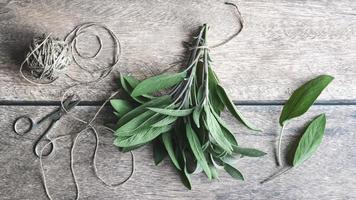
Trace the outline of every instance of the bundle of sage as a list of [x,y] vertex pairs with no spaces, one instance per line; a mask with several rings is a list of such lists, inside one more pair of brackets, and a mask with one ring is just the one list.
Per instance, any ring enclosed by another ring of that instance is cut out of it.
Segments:
[[[191,190],[191,184],[190,173],[203,171],[209,179],[219,178],[217,169],[222,168],[235,179],[244,180],[243,175],[233,166],[235,158],[248,157],[258,157],[266,154],[258,149],[240,147],[231,130],[224,120],[220,116],[221,112],[226,108],[235,118],[251,130],[258,130],[246,120],[236,108],[219,81],[211,66],[211,61],[207,44],[207,37],[208,25],[203,25],[191,48],[191,52],[187,66],[182,72],[171,74],[162,74],[146,79],[141,82],[130,76],[121,76],[119,85],[128,93],[132,101],[116,99],[110,101],[119,119],[116,128],[114,144],[124,151],[130,151],[152,142],[154,150],[154,160],[157,165],[168,155],[174,166],[180,172],[184,185]],[[132,102],[140,105],[133,107]],[[155,95],[159,93],[165,95]]]

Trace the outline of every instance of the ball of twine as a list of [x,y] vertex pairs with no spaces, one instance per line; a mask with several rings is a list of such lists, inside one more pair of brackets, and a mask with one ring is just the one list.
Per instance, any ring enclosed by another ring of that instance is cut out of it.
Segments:
[[22,69],[24,65],[26,66],[34,79],[41,80],[52,82],[56,80],[59,76],[67,67],[71,63],[72,59],[70,51],[69,45],[62,40],[57,38],[55,38],[50,35],[42,35],[34,38],[29,48],[30,48],[29,52],[26,56],[26,58],[21,65],[21,73],[28,81],[33,82],[27,79],[22,73]]

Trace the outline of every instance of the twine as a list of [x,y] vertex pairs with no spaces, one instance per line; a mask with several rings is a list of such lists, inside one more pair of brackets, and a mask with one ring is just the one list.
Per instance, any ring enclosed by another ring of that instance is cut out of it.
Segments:
[[[62,40],[51,37],[51,34],[39,37],[34,39],[30,46],[30,50],[20,67],[20,75],[27,81],[36,85],[47,85],[52,83],[57,80],[62,72],[74,82],[62,95],[61,104],[62,109],[74,120],[84,124],[84,128],[75,135],[71,148],[70,155],[70,169],[76,189],[76,199],[80,199],[80,190],[74,168],[74,154],[78,139],[81,134],[89,130],[93,131],[95,138],[95,147],[92,159],[94,175],[99,179],[102,184],[109,187],[116,187],[125,183],[133,176],[135,167],[135,161],[133,152],[131,152],[131,172],[127,178],[120,182],[112,184],[106,182],[99,174],[96,161],[100,142],[98,132],[93,124],[99,114],[104,107],[118,92],[113,93],[101,106],[97,111],[92,119],[88,121],[75,116],[67,110],[64,105],[65,98],[71,88],[97,83],[108,76],[118,64],[121,53],[121,45],[118,38],[109,28],[104,25],[96,23],[86,23],[76,27]],[[87,33],[85,29],[92,28],[90,27],[104,29],[111,37],[114,43],[114,52],[112,64],[102,68],[91,70],[89,66],[85,66],[78,61],[78,58],[85,59],[92,59],[97,58],[103,48],[102,40],[99,35],[94,35],[99,43],[99,48],[93,56],[85,56],[77,49],[77,39]],[[53,145],[58,140],[70,137],[72,135],[62,135],[50,140],[41,150],[39,158],[43,185],[46,195],[49,199],[53,199],[48,188],[47,183],[46,175],[43,163],[43,152],[49,145]],[[68,68],[72,61],[82,70],[90,74],[89,80],[81,80],[63,72]],[[28,68],[33,79],[24,75],[23,71],[25,66]],[[114,133],[114,131],[106,127],[104,128]]]

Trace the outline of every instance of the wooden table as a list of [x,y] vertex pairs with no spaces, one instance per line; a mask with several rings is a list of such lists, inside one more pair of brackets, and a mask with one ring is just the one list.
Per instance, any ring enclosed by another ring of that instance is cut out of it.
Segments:
[[[193,175],[193,190],[189,191],[183,186],[168,160],[157,166],[153,165],[151,145],[135,151],[136,171],[132,179],[123,186],[112,189],[101,184],[93,174],[91,159],[94,146],[94,137],[89,133],[82,137],[75,153],[76,159],[74,164],[81,192],[81,199],[305,199],[325,199],[337,200],[356,199],[356,13],[356,2],[346,0],[324,1],[300,1],[284,0],[264,1],[242,0],[238,2],[245,21],[245,28],[238,37],[222,47],[211,50],[215,70],[239,109],[264,131],[260,134],[253,134],[225,113],[224,118],[231,124],[241,144],[262,149],[268,153],[266,157],[241,159],[235,166],[244,173],[246,180],[242,182],[234,180],[222,171],[219,181],[209,182],[204,175]],[[122,44],[123,52],[119,65],[110,78],[90,88],[76,88],[84,103],[73,112],[85,118],[90,118],[103,100],[113,91],[117,89],[116,82],[119,73],[130,73],[140,79],[154,75],[170,68],[170,64],[180,60],[185,51],[181,41],[189,41],[199,25],[207,22],[211,27],[208,37],[211,44],[215,44],[234,33],[238,28],[235,10],[219,1],[213,0],[148,1],[84,0],[57,1],[53,0],[34,0],[12,1],[0,0],[0,199],[46,199],[41,179],[39,162],[31,152],[32,144],[38,133],[32,132],[25,138],[17,137],[12,130],[12,123],[18,117],[27,113],[37,120],[58,106],[61,93],[72,82],[65,76],[50,85],[38,86],[30,84],[20,77],[18,71],[29,44],[34,36],[46,33],[62,38],[76,26],[85,22],[99,22],[105,24],[117,34]],[[336,78],[322,94],[316,103],[306,115],[289,124],[284,141],[285,150],[299,137],[306,122],[319,113],[327,113],[327,126],[324,140],[315,155],[300,167],[267,184],[262,185],[258,183],[277,170],[274,158],[275,141],[278,130],[278,117],[283,103],[295,88],[319,74],[330,74]],[[49,189],[54,199],[74,199],[75,190],[69,169],[70,140],[58,141],[55,157],[44,160]],[[130,166],[130,155],[119,152],[112,144],[113,135],[101,133],[98,165],[101,175],[109,182],[116,182],[128,175]],[[81,126],[66,115],[54,129],[50,136],[74,133]],[[91,36],[78,42],[82,51],[93,52],[98,46]],[[103,123],[113,118],[109,106],[99,117],[97,123]],[[72,75],[80,75],[80,69],[73,67],[69,70]],[[109,45],[104,47],[104,57],[112,50]]]

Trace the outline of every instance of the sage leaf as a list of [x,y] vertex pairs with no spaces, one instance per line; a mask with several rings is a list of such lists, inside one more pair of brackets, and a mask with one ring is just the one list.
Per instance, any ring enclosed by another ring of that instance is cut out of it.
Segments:
[[226,163],[224,163],[224,168],[227,173],[232,177],[237,180],[244,180],[244,178],[240,171],[235,168],[232,166]]
[[167,155],[167,151],[166,151],[164,146],[160,140],[156,139],[153,146],[153,153],[154,161],[155,165],[157,165],[163,161],[163,160]]
[[131,151],[132,151],[141,147],[147,144],[148,143],[142,143],[142,144],[130,146],[131,147],[120,147],[121,151],[125,153]]
[[148,109],[157,113],[158,113],[170,116],[181,117],[187,116],[189,115],[193,112],[193,108],[189,109],[178,110],[170,109],[155,108],[149,107]]
[[146,103],[145,103],[138,107],[125,114],[122,118],[119,119],[118,124],[119,125],[126,123],[143,112],[147,110],[147,107],[154,107],[163,106],[168,104],[171,103],[171,97],[169,96],[160,96],[162,97],[158,97]]
[[141,82],[132,76],[123,76],[123,77],[130,86],[132,89],[136,87],[136,86]]
[[241,155],[249,157],[260,157],[266,155],[266,153],[262,151],[256,149],[250,148],[242,148],[237,146],[233,146],[234,152],[235,153],[241,154]]
[[219,113],[224,110],[225,106],[224,103],[219,96],[217,87],[219,83],[219,82],[215,73],[210,66],[208,69],[209,88],[209,100],[210,102],[213,106],[213,108],[216,113]]
[[300,140],[297,147],[296,151],[294,155],[293,164],[294,168],[298,166],[311,157],[312,155],[317,149],[320,145],[321,144],[325,129],[326,123],[326,119],[325,114],[321,114],[313,120],[312,121],[308,126],[306,130]]
[[200,117],[202,109],[202,108],[201,106],[197,106],[194,108],[193,115],[193,120],[195,124],[199,129],[200,127]]
[[218,173],[216,167],[212,166],[214,165],[209,165],[211,173],[212,173],[212,179],[219,179]]
[[224,134],[224,135],[229,142],[232,146],[233,147],[238,145],[238,144],[235,137],[230,131],[230,130],[227,129],[223,127],[221,129]]
[[281,114],[279,120],[280,125],[283,126],[285,122],[293,118],[300,116],[306,112],[312,105],[321,93],[334,78],[332,76],[326,75],[321,75],[309,81],[303,85],[293,92],[293,93],[284,106]]
[[171,133],[167,132],[161,135],[162,141],[169,156],[172,162],[177,169],[181,170],[180,166],[179,165],[178,161],[175,155],[173,144]]
[[173,123],[177,120],[177,117],[171,116],[167,116],[161,120],[157,122],[150,126],[155,127],[160,127],[169,125]]
[[130,103],[127,101],[120,99],[113,99],[109,101],[111,102],[110,103],[116,112],[117,114],[118,112],[118,117],[120,117],[127,113],[133,109]]
[[115,139],[114,144],[119,147],[128,147],[142,144],[150,141],[154,139],[164,132],[167,132],[172,128],[169,126],[165,127],[151,128],[144,128],[137,130],[136,130],[134,134],[129,136],[123,136],[117,135],[119,136]]
[[155,92],[159,91],[163,89],[167,89],[181,82],[186,76],[186,72],[180,72],[182,73],[170,74],[165,74],[159,75],[146,79],[138,84],[134,89],[131,94],[131,96],[136,97],[145,94],[151,94]]
[[188,120],[186,127],[186,133],[188,141],[190,145],[191,149],[199,164],[201,166],[208,177],[210,180],[212,177],[211,172],[205,156],[203,151],[198,137],[192,127],[190,122]]
[[208,106],[204,106],[204,110],[206,114],[206,127],[209,131],[212,137],[216,142],[216,143],[220,145],[221,149],[222,148],[230,154],[232,153],[232,147],[229,141],[225,138],[221,128],[220,125],[211,112]]
[[[132,76],[124,76],[124,78],[128,84],[132,88],[131,90],[137,86],[137,85],[141,82]],[[142,97],[145,97],[141,100],[152,99],[156,97],[150,95],[144,94],[143,93]],[[135,100],[140,97],[134,97]]]
[[136,129],[144,123],[151,117],[155,114],[155,113],[151,111],[147,111],[143,113],[134,118],[125,124],[115,131],[115,135],[120,136],[129,136],[134,134],[135,129]]
[[181,179],[184,185],[190,190],[192,189],[191,182],[190,174],[188,172],[187,166],[187,162],[186,157],[184,151],[182,151],[183,163],[184,167],[183,168],[183,172],[179,173],[181,174]]
[[217,92],[221,100],[227,108],[232,115],[249,129],[257,131],[261,131],[261,130],[257,128],[245,119],[242,114],[238,111],[233,103],[226,93],[224,89],[221,85],[217,85]]

